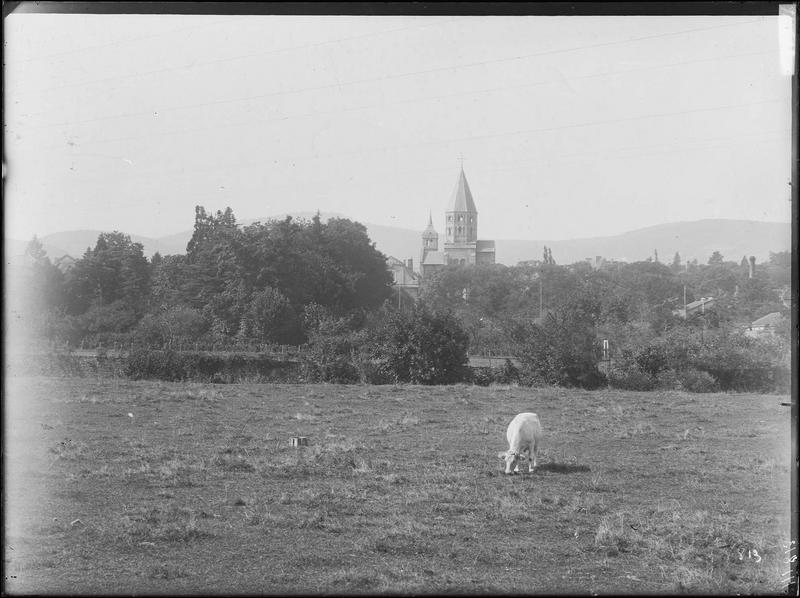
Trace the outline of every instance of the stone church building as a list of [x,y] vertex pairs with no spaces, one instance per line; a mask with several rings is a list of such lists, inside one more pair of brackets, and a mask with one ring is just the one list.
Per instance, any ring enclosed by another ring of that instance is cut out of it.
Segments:
[[422,234],[422,246],[420,264],[421,275],[423,279],[448,265],[491,264],[495,264],[495,240],[478,240],[478,213],[462,166],[459,177],[445,213],[445,235],[443,247],[439,247],[439,235],[434,228],[431,216],[427,227]]

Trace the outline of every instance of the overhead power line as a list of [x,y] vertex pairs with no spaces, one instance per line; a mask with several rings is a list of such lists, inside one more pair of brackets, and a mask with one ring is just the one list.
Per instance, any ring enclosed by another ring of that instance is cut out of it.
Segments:
[[216,59],[197,63],[197,62],[135,73],[128,75],[120,75],[93,80],[70,83],[62,85],[34,90],[20,91],[17,95],[39,94],[48,93],[52,91],[101,83],[112,81],[129,79],[168,72],[190,70],[216,64],[275,54],[330,45],[355,40],[383,35],[414,29],[419,29],[446,24],[462,20],[468,17],[463,17],[432,23],[426,23],[359,35],[340,38],[314,43],[275,49]]
[[[563,49],[540,52],[519,56],[487,60],[470,63],[381,76],[350,81],[340,82],[291,90],[285,90],[213,101],[160,108],[160,112],[166,112],[217,105],[222,105],[282,95],[327,89],[334,89],[354,85],[415,76],[455,70],[496,63],[520,60],[547,55],[635,42],[639,41],[688,33],[741,25],[758,21],[747,21],[741,23],[729,24],[654,35]],[[152,111],[148,110],[96,117],[77,121],[54,123],[47,123],[39,125],[29,125],[28,128],[46,128],[103,121],[134,116],[151,115]]]
[[[391,172],[379,171],[370,171],[366,173],[362,173],[354,180],[327,183],[326,192],[332,196],[338,193],[343,196],[352,194],[356,189],[368,188],[386,182],[386,175],[391,175],[395,180],[396,185],[404,186],[415,177],[409,175],[417,175],[421,173],[450,172],[452,167],[441,167],[419,168],[398,170],[393,168]],[[584,157],[570,154],[550,157],[542,160],[531,161],[526,164],[522,164],[512,169],[486,167],[483,172],[504,172],[508,170],[523,170],[575,157]],[[197,204],[206,201],[219,201],[219,192],[215,186],[207,192],[192,196]],[[268,190],[271,195],[284,190],[294,192],[298,191],[298,185],[295,181],[280,185],[269,184]],[[594,152],[601,160],[612,159],[630,159],[630,157],[618,156],[609,156],[603,151]],[[714,147],[722,147],[734,145],[746,145],[750,146],[761,141],[749,141],[724,144],[719,144]],[[242,169],[255,168],[263,168],[263,163],[244,165]],[[652,152],[648,154],[641,154],[635,157],[643,157],[649,155],[661,155],[668,152]],[[185,174],[192,174],[206,171],[209,169],[197,169]],[[164,177],[160,176],[148,177],[148,181]],[[91,181],[95,183],[100,181]]]
[[[338,151],[334,153],[282,158],[282,162],[293,163],[299,161],[342,157],[370,153],[376,153],[456,143],[464,143],[472,141],[570,129],[598,126],[643,120],[651,118],[660,118],[732,109],[784,101],[776,99],[687,110],[643,115],[598,121],[592,121],[559,126],[545,127],[513,131],[453,138],[380,147],[362,148],[350,151]],[[135,172],[135,176],[156,176],[161,177],[172,174],[187,174],[197,172],[207,172],[213,170],[240,170],[255,166],[264,167],[264,158],[255,161],[220,164],[189,170],[183,167],[164,171]]]
[[[741,135],[732,137],[733,142],[723,143],[707,143],[703,145],[680,147],[670,147],[663,144],[650,146],[634,146],[600,151],[558,155],[542,160],[517,163],[513,165],[485,169],[486,171],[493,172],[513,171],[530,168],[532,166],[548,164],[565,160],[592,158],[603,160],[616,160],[620,159],[631,160],[647,157],[680,153],[687,153],[726,147],[742,144],[764,143],[779,140],[782,130],[773,130],[749,136],[750,137],[764,137],[760,139],[749,139],[744,141],[740,138],[747,137]],[[651,148],[657,151],[641,152],[637,150]],[[622,152],[636,152],[627,155]]]
[[[146,134],[96,139],[81,142],[81,146],[124,141],[134,141],[140,139],[151,139],[159,137],[214,130],[242,127],[250,127],[270,123],[332,115],[400,105],[412,104],[465,96],[492,93],[500,91],[509,91],[550,84],[561,83],[561,78],[515,85],[501,86],[490,88],[400,100],[355,106],[331,110],[317,111],[257,120],[251,120],[221,125],[211,125],[153,132]],[[772,53],[771,50],[677,62],[659,65],[651,65],[629,69],[569,77],[567,81],[574,81],[620,75],[659,68],[667,68],[705,62],[711,62]],[[37,151],[46,151],[52,149],[63,149],[63,142],[42,147],[37,147]]]
[[[87,51],[93,51],[126,44],[144,40],[151,39],[184,31],[189,30],[207,27],[223,22],[218,20],[199,24],[186,26],[161,32],[130,38],[92,46],[86,46],[56,53],[37,56],[7,62],[5,66],[28,63],[40,60],[44,60],[66,56]],[[32,92],[20,92],[23,93],[34,93]]]

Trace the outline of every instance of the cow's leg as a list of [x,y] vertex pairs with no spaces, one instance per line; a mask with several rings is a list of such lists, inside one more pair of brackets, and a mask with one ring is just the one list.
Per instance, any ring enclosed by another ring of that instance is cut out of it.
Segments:
[[520,453],[520,463],[524,460],[529,460],[529,449],[525,448],[527,449],[523,449]]
[[508,475],[512,475],[517,471],[512,470],[512,466],[517,465],[517,461],[512,453],[507,452],[503,455],[505,466],[504,473]]
[[518,473],[519,471],[519,466],[521,457],[521,453],[517,453],[519,454],[515,454],[515,459],[513,473]]
[[534,442],[532,450],[530,454],[531,459],[529,461],[529,471],[532,473],[537,466],[537,462],[538,444]]

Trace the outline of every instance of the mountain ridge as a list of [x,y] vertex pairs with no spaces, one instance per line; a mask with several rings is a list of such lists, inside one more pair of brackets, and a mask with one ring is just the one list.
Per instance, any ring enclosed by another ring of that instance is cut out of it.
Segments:
[[[566,264],[598,257],[633,262],[653,257],[656,250],[660,261],[670,263],[677,251],[682,261],[695,259],[704,264],[714,251],[719,251],[725,259],[739,261],[741,257],[753,255],[760,261],[768,260],[769,252],[791,251],[791,223],[728,219],[702,219],[647,226],[615,235],[556,240],[496,239],[496,262],[511,266],[521,261],[541,259],[544,247],[549,247],[557,263]],[[411,258],[418,269],[422,231],[371,223],[363,223],[377,249],[386,255],[405,260]],[[54,259],[66,255],[79,259],[88,247],[93,247],[101,230],[84,230],[54,232],[40,238],[48,255]],[[152,256],[156,251],[164,255],[185,253],[192,229],[156,238],[131,234],[132,241],[142,243],[145,255]],[[6,251],[13,256],[24,252],[27,241],[6,239]],[[285,218],[287,214],[241,220],[242,225]],[[316,214],[308,211],[291,214],[296,219],[310,219]],[[322,219],[347,216],[335,213],[320,213]]]

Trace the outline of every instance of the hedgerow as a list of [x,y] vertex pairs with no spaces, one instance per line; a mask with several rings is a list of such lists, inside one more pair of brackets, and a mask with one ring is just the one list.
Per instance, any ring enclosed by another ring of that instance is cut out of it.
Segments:
[[126,376],[135,379],[156,379],[168,381],[182,381],[189,380],[198,382],[229,383],[242,381],[275,380],[285,380],[297,377],[295,364],[275,360],[267,356],[258,354],[197,352],[155,351],[144,349],[134,349],[128,356],[124,372]]
[[762,339],[749,337],[740,332],[679,328],[645,342],[636,343],[622,349],[607,374],[609,385],[614,388],[628,390],[679,389],[694,392],[735,391],[746,392],[787,392],[790,376],[789,347],[785,340],[775,337]]

